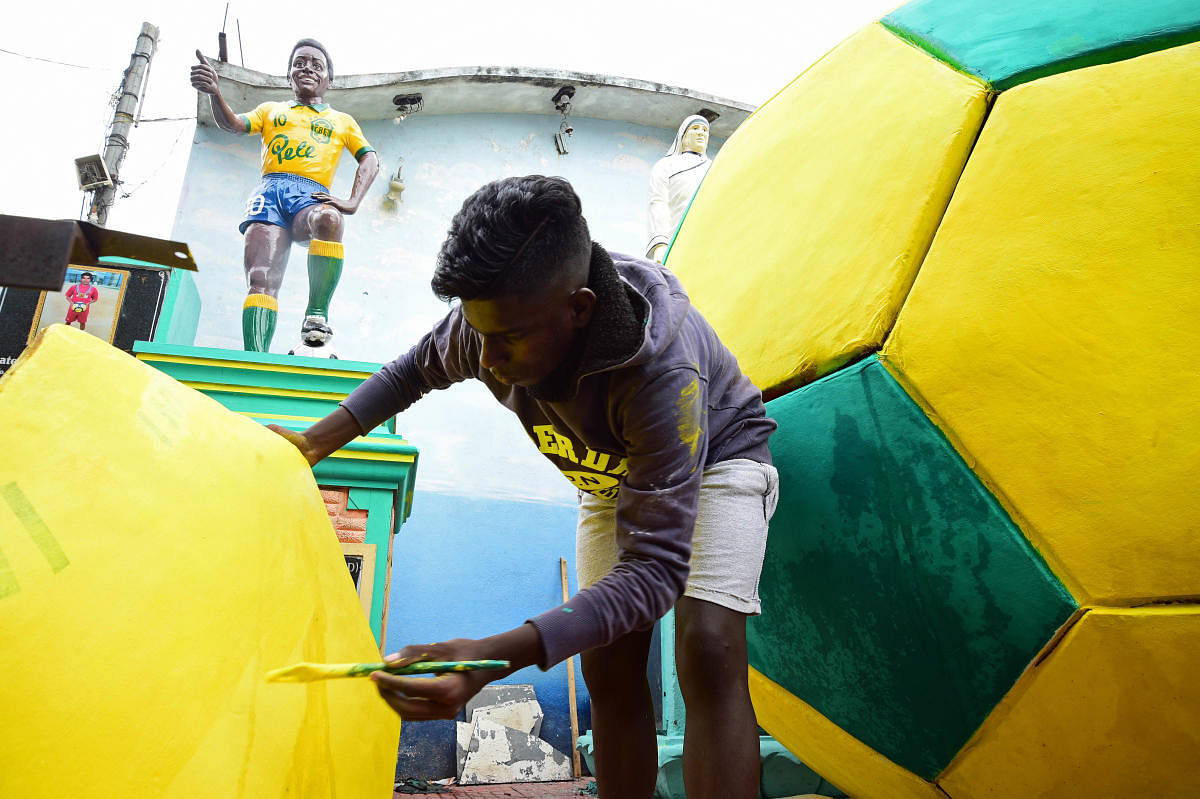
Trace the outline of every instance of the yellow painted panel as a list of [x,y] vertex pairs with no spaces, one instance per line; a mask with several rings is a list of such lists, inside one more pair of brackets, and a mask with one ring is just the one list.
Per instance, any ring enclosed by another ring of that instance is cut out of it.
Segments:
[[255,363],[247,361],[222,361],[216,358],[178,356],[155,353],[140,353],[136,357],[143,362],[152,363],[173,363],[206,366],[223,366],[240,370],[327,376],[339,378],[353,377],[368,378],[374,373],[368,371],[358,371],[342,368],[336,370],[302,366],[298,366],[269,363]]
[[939,783],[953,799],[991,799],[998,796],[1076,799],[1083,797],[1153,797],[1157,799],[1194,799],[1200,792],[1200,683],[1195,679],[1196,655],[1200,650],[1200,606],[1131,609],[1092,609],[1071,629],[1045,661],[1027,673],[987,719],[977,734],[939,779]]
[[353,451],[342,449],[328,455],[328,457],[343,458],[355,460],[365,460],[384,461],[398,463],[408,463],[415,462],[416,456],[409,454],[402,454],[383,452],[359,451]]
[[324,400],[338,402],[346,397],[346,392],[325,392],[275,387],[244,386],[226,383],[211,383],[196,381],[184,381],[184,384],[202,392],[217,392],[274,396],[281,396]]
[[264,683],[265,671],[299,661],[368,661],[379,655],[310,470],[297,451],[276,435],[87,334],[55,324],[0,381],[0,671],[0,796],[56,799],[75,796],[314,797],[390,797],[399,723],[365,679],[302,686]]
[[813,708],[752,667],[749,671],[749,684],[758,724],[822,777],[856,799],[946,799],[933,785],[884,757],[843,730]]
[[942,215],[986,110],[987,92],[976,79],[955,72],[876,25],[869,26],[826,55],[744,122],[722,149],[690,207],[666,263],[682,279],[695,305],[704,313],[754,382],[764,390],[804,384],[863,354],[878,349],[891,326]]
[[1200,81],[1200,45],[1192,45],[1048,78],[1007,91],[998,99],[884,353],[889,363],[921,397],[967,458],[998,492],[1061,578],[1084,604],[1130,604],[1145,598],[1200,596],[1200,496],[1195,488],[1200,449],[1200,375],[1194,361],[1200,330],[1200,112],[1194,93]]

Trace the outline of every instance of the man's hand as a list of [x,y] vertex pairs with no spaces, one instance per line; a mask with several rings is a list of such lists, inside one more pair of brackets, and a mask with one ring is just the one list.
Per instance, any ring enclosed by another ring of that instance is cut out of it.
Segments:
[[345,215],[353,215],[359,207],[358,203],[351,200],[342,200],[326,192],[318,191],[311,194],[312,197],[322,203],[330,205],[337,209]]
[[271,423],[267,427],[293,444],[307,460],[310,466],[315,465],[320,459],[308,439],[305,435]]
[[[371,676],[380,695],[391,708],[405,720],[414,721],[455,718],[470,700],[490,681],[510,672],[469,671],[444,674],[433,677],[402,676],[375,671]],[[400,653],[387,656],[386,661],[394,666],[420,661],[447,661],[487,659],[479,653],[478,641],[467,639],[456,639],[447,642],[405,647]]]
[[315,423],[301,434],[274,424],[266,425],[269,429],[291,442],[304,456],[311,466],[315,466],[318,462],[363,433],[354,417],[341,405],[321,420]]
[[190,76],[191,85],[198,91],[206,94],[220,96],[217,74],[215,70],[197,48],[195,53],[200,63],[192,65]]
[[511,665],[509,669],[449,673],[433,678],[395,675],[375,671],[371,676],[381,697],[404,719],[413,721],[454,718],[471,698],[489,682],[505,677],[522,668],[537,663],[542,651],[540,635],[532,624],[526,623],[514,629],[482,639],[454,639],[446,642],[406,647],[397,654],[388,656],[387,662],[402,665],[416,661],[507,660]]

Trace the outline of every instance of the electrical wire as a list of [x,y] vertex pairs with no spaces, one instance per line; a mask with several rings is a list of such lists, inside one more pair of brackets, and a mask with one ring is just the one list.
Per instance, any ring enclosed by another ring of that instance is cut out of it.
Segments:
[[26,59],[79,69],[107,72],[113,72],[118,71],[117,68],[82,65],[59,61],[25,54],[18,52],[0,48],[0,53],[4,53]]
[[132,188],[127,191],[122,192],[121,197],[122,199],[130,197],[135,192],[144,186],[150,181],[156,177],[161,170],[171,159],[183,133],[186,128],[181,128],[178,133],[164,158],[148,177]]

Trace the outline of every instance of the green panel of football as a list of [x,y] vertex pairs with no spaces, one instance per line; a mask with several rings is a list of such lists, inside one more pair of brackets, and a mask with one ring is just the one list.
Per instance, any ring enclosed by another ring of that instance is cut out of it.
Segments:
[[1193,0],[1141,0],[1127,3],[1096,0],[1011,0],[983,3],[973,0],[914,0],[882,18],[881,23],[898,35],[959,70],[982,79],[997,91],[1050,75],[1104,63],[1110,63],[1200,40],[1200,5]]
[[1077,605],[1007,514],[944,437],[877,359],[872,357],[768,403],[768,411],[781,425],[770,444],[780,476],[780,500],[771,528],[760,588],[763,615],[750,619],[748,636],[751,665],[882,755],[926,779],[933,779],[950,761]]

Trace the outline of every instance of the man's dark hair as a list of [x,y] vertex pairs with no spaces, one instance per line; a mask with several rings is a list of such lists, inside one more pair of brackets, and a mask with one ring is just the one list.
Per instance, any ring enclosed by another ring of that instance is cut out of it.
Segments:
[[334,77],[334,70],[332,61],[325,47],[319,42],[311,38],[303,38],[296,42],[291,51],[288,62],[286,75],[290,73],[295,53],[298,49],[305,46],[314,48],[318,50],[323,54],[326,64],[328,78],[331,82]]
[[535,294],[550,283],[565,263],[590,249],[590,238],[579,197],[565,179],[538,175],[506,178],[487,184],[470,196],[452,220],[447,237],[440,251],[431,285],[436,296],[445,301],[455,298],[466,300],[488,299],[519,294]]
[[92,272],[87,271],[83,271],[79,276],[80,280],[85,276],[92,279],[94,282],[95,278]]

